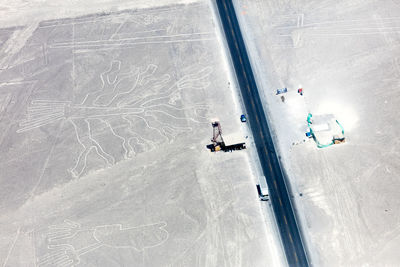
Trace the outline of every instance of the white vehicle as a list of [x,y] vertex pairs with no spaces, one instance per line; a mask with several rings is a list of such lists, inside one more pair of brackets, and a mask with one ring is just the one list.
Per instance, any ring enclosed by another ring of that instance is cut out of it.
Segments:
[[267,185],[265,176],[261,176],[259,179],[259,184],[257,184],[257,189],[259,196],[260,200],[264,201],[268,201],[269,199],[269,192],[268,187]]

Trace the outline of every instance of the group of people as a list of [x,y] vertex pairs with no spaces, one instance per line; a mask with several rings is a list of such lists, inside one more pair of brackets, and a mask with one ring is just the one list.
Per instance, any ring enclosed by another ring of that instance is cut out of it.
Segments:
[[[282,88],[284,89],[277,89],[277,94],[276,92],[277,96],[279,94],[285,93],[287,92],[287,88]],[[303,95],[303,88],[299,88],[297,91],[302,97]],[[285,98],[283,94],[281,97],[281,101],[284,102],[285,102]]]

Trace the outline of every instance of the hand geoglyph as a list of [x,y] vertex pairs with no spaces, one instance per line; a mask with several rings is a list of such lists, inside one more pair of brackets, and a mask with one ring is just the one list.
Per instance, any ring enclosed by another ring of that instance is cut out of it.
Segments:
[[104,246],[116,249],[133,249],[139,252],[163,244],[168,238],[168,232],[164,228],[168,225],[164,222],[153,224],[143,225],[136,227],[124,227],[120,224],[100,225],[93,228],[82,228],[80,224],[66,219],[62,224],[49,226],[46,236],[48,252],[38,258],[37,266],[74,266],[80,264],[82,256],[99,248]]

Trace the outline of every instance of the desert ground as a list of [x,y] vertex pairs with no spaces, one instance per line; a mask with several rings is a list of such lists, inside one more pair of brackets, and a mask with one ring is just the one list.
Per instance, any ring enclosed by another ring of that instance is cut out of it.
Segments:
[[131,1],[16,1],[12,4],[2,1],[0,7],[2,26],[0,30],[0,189],[0,263],[4,266],[259,266],[283,264],[281,250],[269,204],[259,202],[255,185],[258,178],[257,166],[251,160],[253,153],[250,143],[248,150],[229,153],[212,153],[206,149],[212,135],[211,121],[218,118],[225,133],[248,134],[248,128],[238,120],[242,111],[235,82],[221,40],[221,33],[210,1],[138,1],[135,6]]
[[[113,0],[29,1],[17,0],[12,2],[0,0],[0,233],[0,265],[10,266],[280,266],[285,264],[272,210],[268,202],[259,202],[255,185],[261,175],[249,128],[238,119],[245,112],[213,2],[208,0],[117,1]],[[400,218],[398,193],[400,189],[399,143],[397,136],[400,126],[397,116],[400,104],[399,84],[400,74],[400,6],[394,1],[234,0],[235,5],[281,162],[288,180],[310,261],[313,266],[399,266]],[[344,128],[346,143],[317,149],[316,142],[306,137],[308,113],[335,117]],[[206,148],[212,135],[212,120],[220,120],[224,134],[238,133],[248,137],[248,149],[229,153],[211,153]],[[284,102],[275,90],[287,87]],[[298,94],[297,88],[303,88],[303,95]]]
[[[398,266],[400,262],[398,250],[400,243],[400,202],[398,196],[400,189],[400,144],[397,137],[400,127],[397,116],[400,104],[399,82],[400,76],[400,5],[395,1],[330,1],[302,1],[280,0],[271,1],[251,0],[235,0],[236,9],[252,60],[267,113],[275,135],[275,141],[293,193],[293,202],[296,206],[312,265],[317,266]],[[334,115],[344,128],[346,143],[318,149],[314,140],[306,138],[308,113],[324,115]],[[280,95],[276,95],[276,89],[287,87],[284,103]],[[303,87],[303,96],[296,91]]]

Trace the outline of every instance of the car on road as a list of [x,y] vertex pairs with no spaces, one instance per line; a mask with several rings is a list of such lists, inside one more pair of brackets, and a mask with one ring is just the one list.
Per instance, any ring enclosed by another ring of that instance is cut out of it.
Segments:
[[245,115],[243,113],[240,117],[241,122],[246,122],[247,120]]

